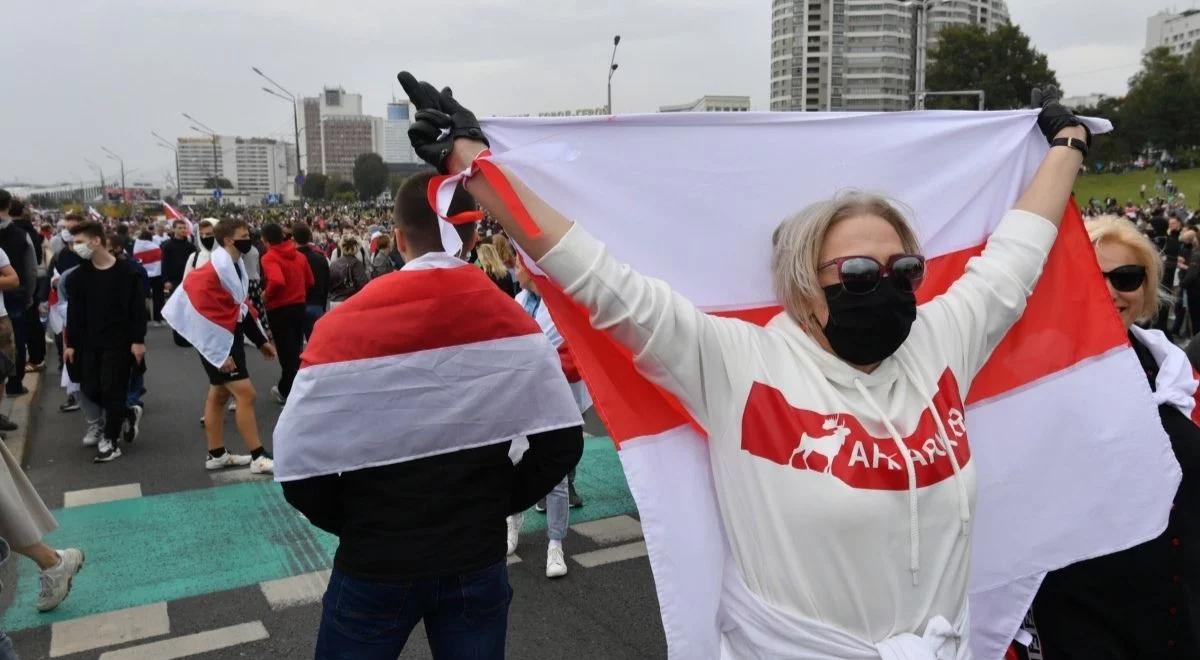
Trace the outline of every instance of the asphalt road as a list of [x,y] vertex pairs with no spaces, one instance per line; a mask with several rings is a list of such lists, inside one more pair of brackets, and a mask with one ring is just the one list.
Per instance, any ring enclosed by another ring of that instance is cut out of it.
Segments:
[[[116,462],[92,464],[92,450],[81,447],[84,426],[81,413],[60,413],[59,375],[51,365],[36,399],[26,473],[62,525],[48,540],[54,545],[76,545],[88,552],[88,562],[63,607],[45,616],[32,611],[38,583],[30,562],[20,559],[17,580],[5,582],[16,598],[0,619],[24,659],[58,657],[78,660],[128,648],[131,657],[260,658],[310,658],[321,611],[312,592],[298,604],[271,602],[266,585],[328,568],[336,540],[312,528],[284,503],[275,483],[239,472],[209,473],[203,469],[204,437],[199,421],[207,383],[195,352],[173,346],[168,329],[150,329],[146,410],[139,439]],[[664,658],[665,644],[649,565],[637,539],[572,532],[565,544],[569,557],[599,551],[589,566],[569,559],[570,575],[554,582],[544,577],[544,518],[531,512],[510,575],[515,594],[510,614],[508,658]],[[589,520],[628,521],[636,515],[613,450],[605,438],[590,439],[578,480],[588,505],[572,512],[572,525]],[[260,396],[256,409],[266,444],[281,408],[267,394],[279,370],[252,351],[250,369]],[[401,658],[430,658],[419,626]],[[236,453],[244,452],[229,415],[226,425],[226,446]],[[64,509],[64,493],[73,497],[119,498]],[[210,648],[216,639],[227,647],[181,656],[188,649]],[[121,494],[98,495],[93,489],[112,487]]]

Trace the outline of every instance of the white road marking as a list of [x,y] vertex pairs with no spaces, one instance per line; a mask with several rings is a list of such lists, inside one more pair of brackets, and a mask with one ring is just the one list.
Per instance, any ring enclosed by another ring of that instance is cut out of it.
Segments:
[[260,588],[267,600],[272,610],[278,610],[290,607],[320,602],[326,590],[330,575],[330,570],[323,570],[260,583]]
[[126,499],[140,498],[142,494],[139,482],[114,486],[64,492],[64,508],[69,508]]
[[126,648],[101,654],[100,660],[172,660],[209,652],[250,642],[268,639],[269,635],[261,620],[251,622]]
[[170,630],[167,602],[158,602],[152,604],[104,613],[52,624],[51,629],[50,657],[57,657],[125,643],[137,640],[169,634]]
[[248,467],[235,467],[211,471],[209,474],[212,481],[216,484],[221,485],[273,479],[273,475],[269,474],[258,474],[252,473]]
[[626,544],[571,556],[571,558],[584,567],[589,568],[646,556],[647,552],[644,540]]
[[571,529],[575,532],[584,536],[601,545],[631,541],[643,538],[643,532],[639,521],[627,515],[622,515],[573,525]]

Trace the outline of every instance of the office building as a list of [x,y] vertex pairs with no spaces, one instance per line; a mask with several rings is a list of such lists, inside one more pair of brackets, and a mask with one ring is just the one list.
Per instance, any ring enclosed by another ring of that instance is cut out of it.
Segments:
[[343,88],[325,87],[320,96],[302,98],[302,114],[304,119],[306,152],[305,157],[305,172],[339,176],[349,179],[352,175],[354,161],[360,154],[372,152],[381,153],[385,147],[385,121],[381,118],[363,114],[362,95],[347,93]]
[[399,101],[393,100],[387,107],[387,113],[383,124],[381,148],[379,152],[385,163],[414,163],[419,161],[412,149],[407,133],[411,124],[410,107],[408,101]]
[[[815,111],[840,110],[861,111],[904,110],[913,108],[915,52],[915,10],[892,0],[772,0],[771,109],[778,111]],[[956,0],[950,3],[930,6],[928,20],[930,49],[936,46],[938,35],[948,25],[979,25],[990,32],[1009,20],[1005,0]]]
[[1183,57],[1188,55],[1200,40],[1200,10],[1192,9],[1178,13],[1161,12],[1147,19],[1147,28],[1145,52],[1158,47],[1167,47],[1172,54]]
[[214,187],[211,180],[214,175],[227,180],[233,187],[228,194],[244,196],[251,201],[259,201],[268,195],[277,194],[287,201],[295,197],[293,180],[296,173],[293,144],[266,138],[246,138],[222,135],[215,137],[181,137],[177,140],[180,192],[201,195],[210,195]]
[[685,104],[661,106],[658,112],[744,112],[750,110],[750,96],[732,96],[706,95],[696,100]]

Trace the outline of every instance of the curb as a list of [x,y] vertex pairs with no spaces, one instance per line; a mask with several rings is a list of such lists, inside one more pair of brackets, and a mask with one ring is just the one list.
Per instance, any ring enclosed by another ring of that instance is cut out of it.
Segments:
[[30,425],[33,418],[33,405],[38,393],[43,372],[26,373],[22,383],[30,393],[16,397],[5,397],[0,406],[0,413],[5,415],[18,426],[17,430],[8,433],[4,442],[17,461],[18,465],[25,466],[31,435]]

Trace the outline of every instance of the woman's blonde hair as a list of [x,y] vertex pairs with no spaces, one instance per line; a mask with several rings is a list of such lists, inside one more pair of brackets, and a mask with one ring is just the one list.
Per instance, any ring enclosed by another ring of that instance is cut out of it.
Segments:
[[1119,243],[1133,251],[1139,264],[1146,269],[1146,278],[1142,285],[1143,299],[1141,308],[1134,311],[1134,320],[1139,323],[1156,317],[1160,305],[1170,300],[1170,295],[1161,285],[1163,274],[1163,262],[1158,250],[1152,241],[1125,218],[1112,215],[1104,215],[1088,221],[1085,225],[1092,245],[1097,247],[1104,243]]
[[511,246],[507,237],[502,234],[497,234],[492,237],[491,243],[495,248],[499,258],[507,266],[511,266],[515,265],[515,261],[516,255],[514,250]]
[[812,305],[823,297],[818,277],[820,253],[825,237],[834,225],[848,218],[866,215],[876,216],[890,223],[900,237],[904,253],[920,253],[919,243],[914,232],[903,215],[892,202],[881,196],[851,190],[840,193],[831,199],[812,204],[780,224],[773,234],[772,274],[775,293],[784,308],[794,320],[803,324],[810,315]]
[[486,244],[480,244],[476,252],[480,266],[490,277],[498,279],[508,275],[508,270],[497,254],[497,250],[492,245]]

